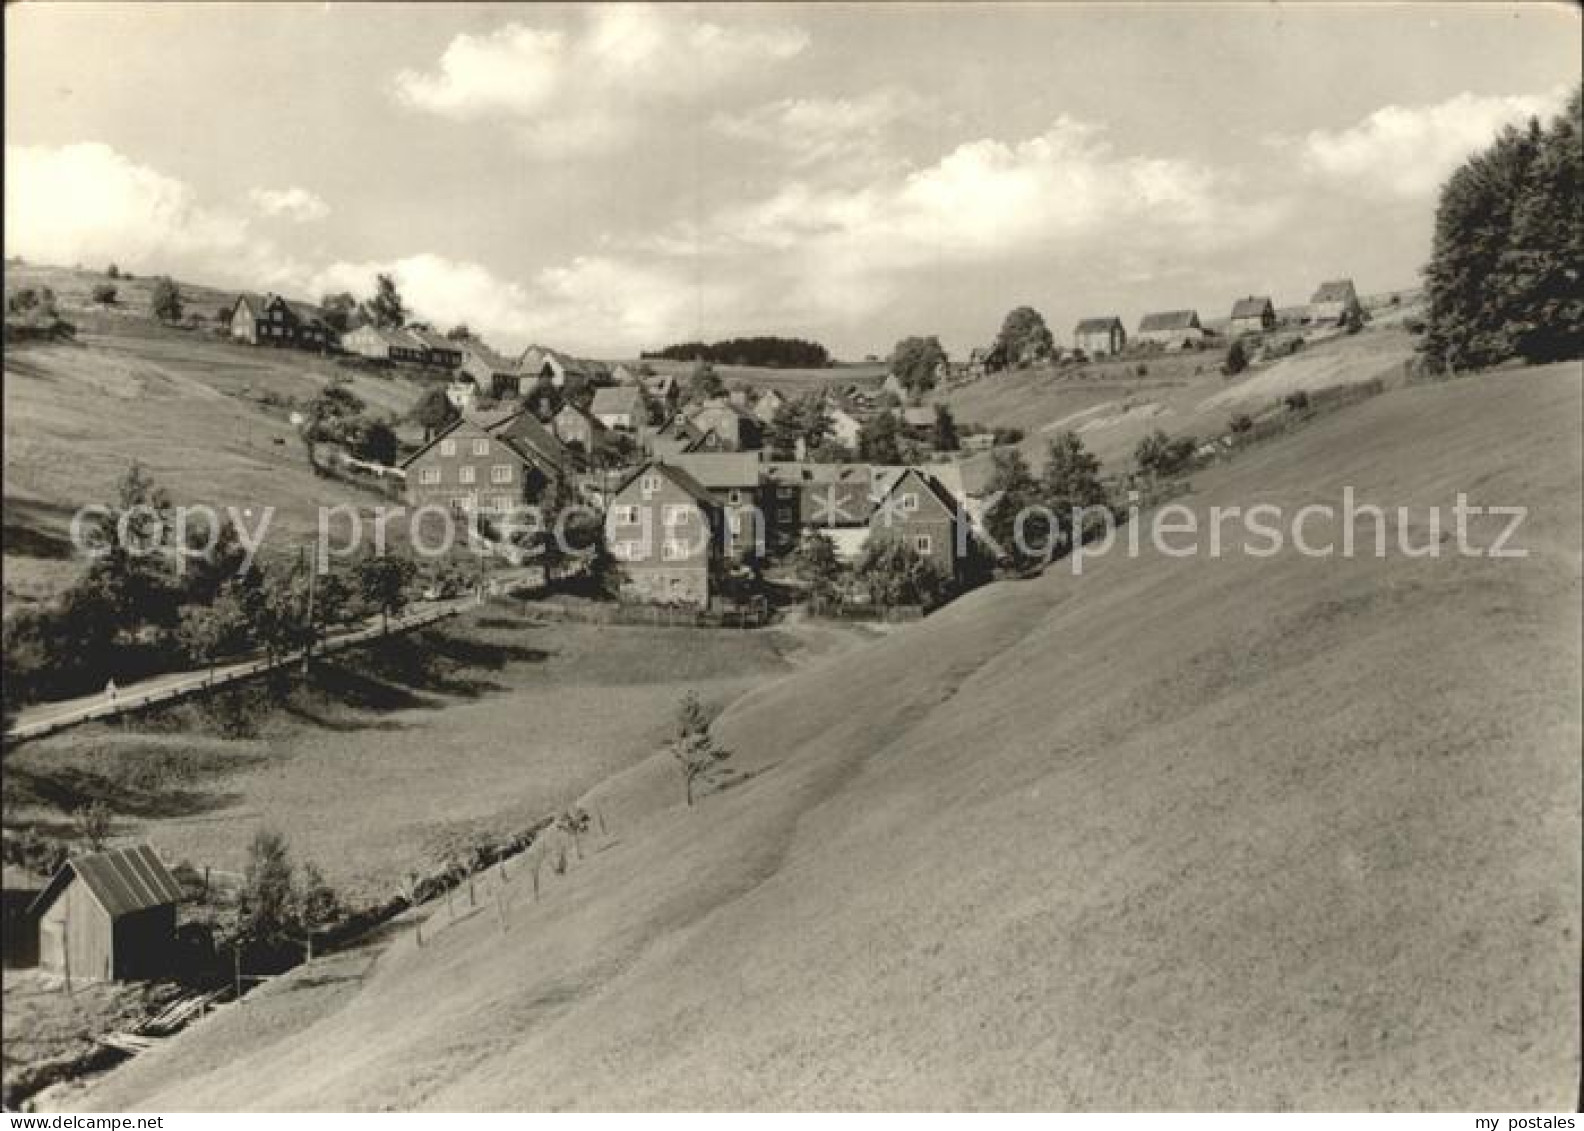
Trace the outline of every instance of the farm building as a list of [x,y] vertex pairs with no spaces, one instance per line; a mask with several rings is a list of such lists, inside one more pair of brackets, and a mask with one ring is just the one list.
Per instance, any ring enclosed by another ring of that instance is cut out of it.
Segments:
[[1189,348],[1202,340],[1204,334],[1197,312],[1192,310],[1179,310],[1146,314],[1141,321],[1137,338],[1141,342],[1156,344],[1168,349]]
[[62,867],[33,903],[30,912],[38,921],[38,955],[41,968],[82,981],[111,981],[153,977],[167,972],[175,944],[175,908],[184,896],[180,886],[149,845],[141,844],[129,848],[101,851],[74,859]]
[[1262,333],[1273,328],[1276,323],[1276,315],[1272,300],[1267,296],[1249,296],[1236,301],[1231,312],[1228,328],[1230,334],[1235,335],[1246,333]]
[[1127,336],[1121,318],[1114,316],[1084,318],[1076,324],[1074,332],[1074,347],[1090,357],[1110,356],[1121,352],[1126,348]]
[[1322,283],[1310,300],[1307,316],[1310,323],[1335,325],[1342,323],[1351,313],[1362,310],[1352,279],[1339,279]]
[[681,468],[653,461],[632,473],[612,494],[606,514],[606,540],[612,555],[621,565],[623,599],[660,604],[707,608],[711,593],[711,576],[720,562],[721,511],[706,488]]
[[315,350],[329,349],[334,343],[334,335],[323,319],[323,313],[319,308],[306,303],[293,301],[272,293],[261,295],[246,293],[239,295],[231,315],[230,332],[232,338],[252,344]]
[[38,936],[36,926],[29,912],[45,883],[30,872],[10,864],[0,867],[0,949],[3,953],[4,967],[8,969],[35,966],[38,961]]
[[343,351],[371,359],[414,364],[425,364],[429,355],[424,343],[405,330],[397,328],[381,328],[368,323],[343,335],[340,341]]

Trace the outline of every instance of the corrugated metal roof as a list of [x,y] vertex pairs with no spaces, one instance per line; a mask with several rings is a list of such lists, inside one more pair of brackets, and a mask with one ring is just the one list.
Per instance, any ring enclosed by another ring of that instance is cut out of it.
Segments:
[[32,911],[40,911],[51,902],[74,876],[85,884],[108,914],[113,918],[181,901],[183,894],[181,887],[150,846],[145,843],[126,848],[102,851],[68,861],[32,905]]

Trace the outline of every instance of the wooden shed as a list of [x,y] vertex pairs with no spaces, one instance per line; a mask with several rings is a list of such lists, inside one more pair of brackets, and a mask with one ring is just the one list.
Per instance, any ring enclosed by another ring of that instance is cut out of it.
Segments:
[[38,955],[41,968],[82,981],[109,981],[153,977],[167,972],[175,941],[175,907],[182,897],[181,887],[150,846],[143,844],[103,851],[76,858],[64,865],[34,902],[29,911],[38,922]]

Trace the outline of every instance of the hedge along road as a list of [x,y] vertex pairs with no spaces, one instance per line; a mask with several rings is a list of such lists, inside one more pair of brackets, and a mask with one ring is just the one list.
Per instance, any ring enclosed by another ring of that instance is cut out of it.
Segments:
[[[282,666],[301,662],[304,653],[297,651],[271,661],[254,657],[203,669],[163,675],[116,688],[113,697],[107,690],[74,699],[38,705],[22,710],[4,736],[12,741],[41,737],[89,721],[113,718],[157,703],[173,701],[244,680]],[[452,600],[417,602],[402,616],[390,618],[390,634],[408,631],[445,619],[482,602],[483,595],[473,594]],[[313,646],[314,654],[326,655],[384,636],[382,618],[376,615],[354,628],[325,636]],[[530,585],[529,573],[543,580],[539,570],[533,569],[492,576],[490,589],[495,592]]]

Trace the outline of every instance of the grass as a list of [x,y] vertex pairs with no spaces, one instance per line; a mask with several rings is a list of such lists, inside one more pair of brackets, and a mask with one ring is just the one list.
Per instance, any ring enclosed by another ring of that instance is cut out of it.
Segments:
[[[124,306],[107,312],[81,305],[98,277],[84,272],[6,264],[6,287],[49,285],[59,296],[64,317],[78,325],[77,342],[25,345],[6,350],[4,362],[4,479],[6,604],[43,599],[70,583],[79,568],[66,533],[76,508],[113,497],[114,486],[132,461],[141,461],[178,502],[252,508],[255,523],[265,507],[277,508],[268,543],[277,549],[294,547],[314,536],[320,505],[368,508],[382,501],[371,492],[311,473],[289,414],[288,401],[306,402],[333,377],[349,373],[331,360],[297,351],[253,348],[218,339],[210,333],[161,327],[146,316],[146,279],[119,282]],[[404,414],[422,390],[409,376],[374,376],[361,371],[352,377],[351,387],[377,413]],[[225,295],[183,285],[191,306],[209,314]]]
[[1345,484],[1382,503],[1450,506],[1457,491],[1529,509],[1522,562],[1458,558],[1125,558],[979,590],[921,623],[742,695],[715,724],[747,781],[688,810],[663,755],[635,762],[585,797],[611,816],[617,835],[534,901],[516,898],[502,930],[490,915],[458,922],[424,948],[393,943],[349,994],[312,999],[261,1034],[228,1017],[116,1072],[74,1102],[89,1110],[662,1108],[1553,1109],[1573,1102],[1578,1078],[1579,763],[1581,376],[1574,365],[1390,391],[1201,475],[1194,506],[1336,502]]
[[9,756],[4,786],[9,824],[33,823],[46,832],[69,835],[71,811],[97,798],[112,808],[116,836],[148,838],[169,859],[238,872],[254,827],[273,825],[356,901],[387,898],[393,879],[425,863],[426,848],[438,832],[464,826],[502,835],[518,830],[652,752],[666,738],[675,704],[690,687],[720,704],[765,678],[786,672],[792,640],[781,633],[563,626],[530,629],[512,615],[496,615],[394,641],[344,662],[321,664],[312,687],[294,692],[285,708],[263,718],[250,738],[225,738],[223,712],[191,704],[159,718],[138,720],[133,730],[93,725],[24,746]]

